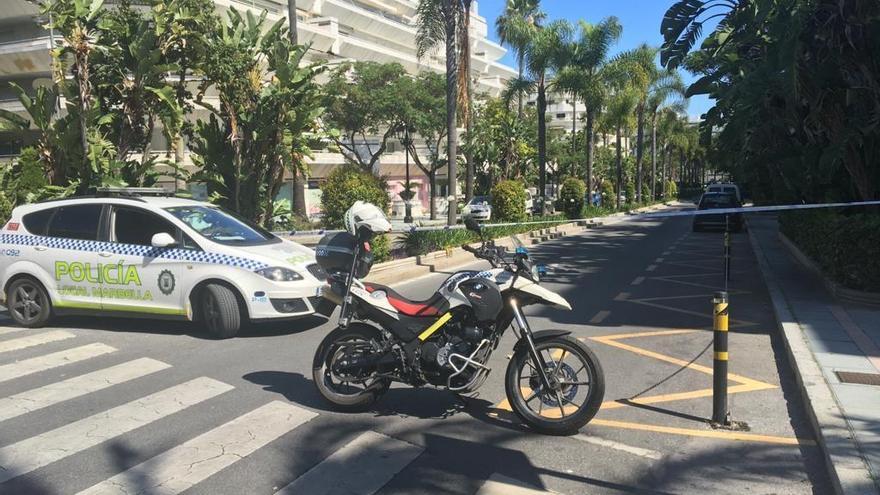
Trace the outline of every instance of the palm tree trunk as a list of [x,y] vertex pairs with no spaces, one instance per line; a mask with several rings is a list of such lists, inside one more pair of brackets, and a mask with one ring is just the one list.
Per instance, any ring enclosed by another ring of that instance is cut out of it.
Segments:
[[296,13],[297,7],[296,0],[288,0],[288,10],[289,32],[289,39],[294,45],[298,45],[298,41],[297,24],[298,21]]
[[457,224],[456,184],[457,178],[457,155],[458,135],[456,123],[457,99],[457,59],[458,51],[456,45],[457,36],[456,11],[453,5],[453,0],[442,0],[446,39],[445,43],[446,51],[446,96],[447,118],[447,164],[449,196],[447,218],[447,224],[451,226]]
[[[470,31],[470,12],[472,0],[464,0],[463,8],[465,9],[463,20],[461,46],[462,57],[460,75],[465,78],[464,84],[466,103],[465,114],[464,116],[469,144],[473,134],[473,80],[471,72],[471,51],[469,31]],[[468,146],[465,153],[466,161],[466,181],[465,200],[468,201],[473,197],[474,191],[474,166],[472,150],[470,146]]]
[[428,175],[430,188],[429,196],[430,206],[429,204],[430,218],[432,220],[436,220],[437,215],[436,206],[436,171],[433,171]]
[[656,142],[657,138],[656,119],[656,113],[652,117],[652,162],[651,185],[651,201],[656,201],[657,198],[656,193],[657,165],[657,151]]
[[573,100],[572,105],[572,150],[573,158],[577,151],[577,93],[573,91],[572,96]]
[[620,199],[623,176],[622,171],[622,156],[621,133],[621,128],[618,124],[616,128],[616,173],[617,177],[615,205],[617,209],[620,209]]
[[[523,79],[524,69],[524,57],[522,51],[522,47],[517,49],[518,67],[518,79],[521,80]],[[523,111],[524,107],[523,96],[522,92],[518,92],[518,118],[521,120],[523,116]]]
[[642,202],[643,173],[644,143],[644,106],[640,105],[637,111],[637,139],[636,162],[636,172],[637,176],[636,187],[636,196],[638,204]]
[[538,154],[539,176],[539,188],[538,195],[541,202],[539,213],[544,216],[545,212],[546,176],[546,96],[545,77],[542,73],[538,85],[537,106],[538,116]]
[[586,135],[586,159],[587,163],[586,178],[586,187],[590,201],[590,205],[592,205],[593,177],[594,153],[595,149],[594,120],[594,114],[592,110],[588,109],[587,112],[587,119],[585,131]]

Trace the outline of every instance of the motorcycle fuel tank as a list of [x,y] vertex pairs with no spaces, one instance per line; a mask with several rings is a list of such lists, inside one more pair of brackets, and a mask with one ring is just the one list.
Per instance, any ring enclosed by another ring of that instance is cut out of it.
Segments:
[[499,288],[497,284],[490,280],[482,278],[474,278],[461,282],[458,286],[458,290],[460,290],[469,301],[477,321],[482,323],[496,320],[503,307],[503,299]]

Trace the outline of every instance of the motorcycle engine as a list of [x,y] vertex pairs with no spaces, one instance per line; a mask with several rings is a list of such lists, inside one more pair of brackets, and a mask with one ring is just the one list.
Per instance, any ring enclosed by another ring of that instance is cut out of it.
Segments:
[[[456,371],[449,361],[450,355],[457,354],[467,357],[471,355],[479,343],[484,337],[484,330],[476,326],[466,325],[459,323],[452,323],[447,325],[444,332],[422,344],[420,359],[423,372],[432,384],[445,385],[447,376]],[[461,362],[457,360],[456,364],[460,366]]]

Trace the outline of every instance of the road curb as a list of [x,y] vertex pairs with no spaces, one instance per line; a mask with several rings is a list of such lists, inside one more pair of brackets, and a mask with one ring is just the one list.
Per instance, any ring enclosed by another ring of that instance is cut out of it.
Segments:
[[767,260],[751,228],[747,228],[748,235],[772,302],[775,316],[784,342],[788,360],[793,372],[815,436],[823,454],[827,470],[836,493],[842,495],[877,495],[877,490],[867,465],[861,456],[854,436],[801,330],[775,277],[771,274]]

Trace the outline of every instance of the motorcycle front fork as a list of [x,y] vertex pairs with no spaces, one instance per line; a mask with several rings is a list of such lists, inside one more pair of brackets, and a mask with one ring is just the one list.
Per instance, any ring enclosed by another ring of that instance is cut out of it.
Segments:
[[537,350],[534,341],[531,329],[525,316],[515,300],[511,298],[510,302],[514,316],[513,323],[515,332],[519,340],[524,340],[527,346],[527,350],[534,366],[537,370],[543,386],[548,390],[554,389],[550,377],[546,374],[547,364],[543,356]]

